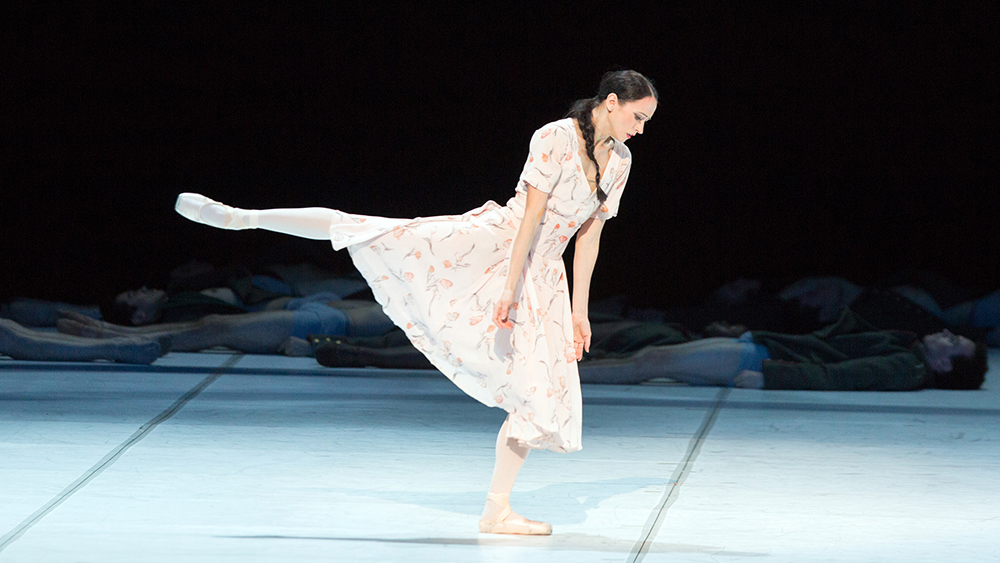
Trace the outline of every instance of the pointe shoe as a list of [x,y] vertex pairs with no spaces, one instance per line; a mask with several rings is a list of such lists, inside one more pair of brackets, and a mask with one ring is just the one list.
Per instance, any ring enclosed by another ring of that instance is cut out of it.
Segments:
[[551,535],[553,529],[549,523],[529,520],[519,515],[514,514],[509,504],[508,495],[503,495],[488,493],[487,499],[502,508],[492,518],[479,520],[479,531],[483,533],[529,535]]
[[257,215],[255,211],[244,210],[225,205],[199,194],[191,193],[181,193],[178,197],[175,204],[175,211],[184,217],[192,221],[218,228],[232,230],[254,229],[258,227]]

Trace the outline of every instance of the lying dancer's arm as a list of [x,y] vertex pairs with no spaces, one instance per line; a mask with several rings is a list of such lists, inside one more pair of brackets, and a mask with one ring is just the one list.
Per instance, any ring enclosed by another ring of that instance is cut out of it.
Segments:
[[545,212],[548,194],[528,185],[524,216],[513,243],[506,283],[503,291],[494,311],[493,322],[500,328],[513,328],[513,324],[509,319],[509,310],[513,303],[516,289],[525,265],[528,253],[534,241],[537,229]]
[[576,236],[573,264],[572,313],[574,336],[574,345],[578,361],[582,359],[584,350],[589,351],[592,334],[588,318],[589,312],[589,291],[592,274],[598,256],[600,235],[605,221],[595,218],[591,218],[582,225]]

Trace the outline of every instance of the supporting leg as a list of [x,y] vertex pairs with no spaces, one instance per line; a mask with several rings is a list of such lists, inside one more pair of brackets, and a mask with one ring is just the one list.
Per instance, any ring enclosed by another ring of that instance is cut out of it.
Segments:
[[496,444],[496,457],[494,470],[489,491],[494,494],[510,496],[517,475],[531,449],[522,445],[516,440],[507,436],[511,416],[507,416],[498,434]]
[[495,467],[487,500],[479,525],[480,531],[486,533],[537,535],[551,535],[551,524],[528,520],[511,510],[509,502],[509,497],[517,475],[530,450],[512,438],[508,438],[509,415],[501,428],[497,438]]

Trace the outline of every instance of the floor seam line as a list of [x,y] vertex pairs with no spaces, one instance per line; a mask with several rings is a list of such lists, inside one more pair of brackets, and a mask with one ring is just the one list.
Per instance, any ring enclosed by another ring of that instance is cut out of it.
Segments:
[[690,441],[685,456],[675,469],[661,499],[650,515],[639,539],[629,555],[626,563],[639,563],[645,556],[658,533],[665,517],[667,509],[678,499],[679,487],[685,481],[705,439],[711,430],[730,392],[730,388],[722,388],[717,393],[711,406],[697,431]]
[[118,460],[127,450],[140,441],[161,423],[168,420],[221,376],[241,359],[244,354],[234,354],[211,374],[186,392],[166,409],[144,424],[126,440],[106,455],[101,460],[59,493],[52,499],[6,534],[0,538],[0,552],[7,548],[38,522]]

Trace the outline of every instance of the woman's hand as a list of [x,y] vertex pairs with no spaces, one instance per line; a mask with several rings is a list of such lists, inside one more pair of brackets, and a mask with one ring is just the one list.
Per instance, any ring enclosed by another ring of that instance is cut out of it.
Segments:
[[514,298],[514,292],[511,290],[504,290],[499,300],[496,304],[492,320],[497,327],[502,329],[504,328],[509,329],[513,329],[513,323],[509,318],[509,311],[512,306]]
[[591,340],[591,329],[589,321],[586,316],[573,314],[572,317],[573,326],[574,344],[577,361],[582,360],[584,351],[589,352]]

